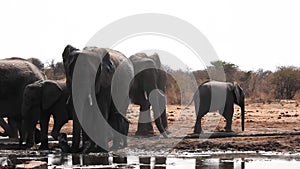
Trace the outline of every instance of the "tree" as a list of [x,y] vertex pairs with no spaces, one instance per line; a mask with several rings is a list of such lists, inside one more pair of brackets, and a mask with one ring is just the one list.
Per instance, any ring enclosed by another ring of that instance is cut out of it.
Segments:
[[283,67],[279,67],[275,73],[273,74],[272,83],[273,84],[275,88],[274,93],[276,99],[292,99],[295,95],[295,94],[300,88],[300,72],[299,68],[298,68],[291,66],[286,67],[282,66]]
[[53,59],[49,62],[51,63],[48,63],[46,68],[45,69],[45,73],[48,79],[58,80],[61,79],[65,78],[65,76],[64,67],[62,62],[55,62]]
[[[213,80],[224,81],[230,81],[230,82],[234,81],[234,75],[237,70],[238,70],[238,66],[232,63],[218,60],[216,61],[211,62],[211,63],[212,66],[208,67],[207,70],[209,73],[211,77],[209,77]],[[226,79],[222,79],[221,73],[223,72],[223,70],[226,76]]]

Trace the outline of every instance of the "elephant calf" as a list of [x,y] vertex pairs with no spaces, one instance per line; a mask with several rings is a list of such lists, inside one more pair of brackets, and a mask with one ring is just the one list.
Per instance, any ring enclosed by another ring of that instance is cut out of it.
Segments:
[[[41,133],[41,144],[40,149],[48,149],[48,128],[50,117],[52,114],[54,119],[54,124],[53,129],[51,135],[54,139],[58,138],[60,130],[65,123],[67,123],[71,116],[67,103],[69,95],[66,85],[65,80],[58,81],[48,80],[42,80],[31,84],[27,85],[24,91],[22,110],[23,122],[24,135],[27,136],[26,146],[31,147],[33,144],[34,139],[33,138],[34,133],[33,129],[34,129],[38,121],[40,121]],[[24,141],[24,138],[21,139]]]
[[223,82],[213,81],[206,81],[199,86],[193,98],[195,105],[195,110],[197,118],[194,128],[194,133],[201,133],[202,131],[201,124],[201,120],[204,115],[208,112],[214,111],[218,111],[226,119],[226,123],[225,132],[231,132],[232,119],[234,110],[234,103],[241,107],[241,119],[242,131],[244,131],[244,115],[245,109],[244,98],[245,96],[243,91],[240,86],[236,83]]

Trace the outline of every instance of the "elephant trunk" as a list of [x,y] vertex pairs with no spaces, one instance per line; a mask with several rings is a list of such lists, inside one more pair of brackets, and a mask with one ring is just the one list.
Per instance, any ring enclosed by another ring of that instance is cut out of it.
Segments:
[[160,133],[163,134],[164,137],[167,137],[166,132],[166,128],[164,127],[167,127],[165,123],[167,123],[167,119],[164,119],[165,121],[162,120],[162,118],[166,118],[165,110],[166,108],[166,103],[165,96],[160,90],[156,89],[152,91],[149,96],[149,100],[152,106],[154,114],[155,122],[156,125]]
[[244,101],[240,104],[241,110],[241,121],[242,131],[244,131],[244,125],[245,111],[245,106]]

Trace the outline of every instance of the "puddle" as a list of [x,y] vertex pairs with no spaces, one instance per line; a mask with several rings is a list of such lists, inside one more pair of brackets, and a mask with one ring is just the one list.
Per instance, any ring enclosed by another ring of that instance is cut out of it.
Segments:
[[214,152],[192,153],[172,154],[165,156],[151,156],[127,155],[126,157],[116,156],[112,154],[64,154],[52,152],[50,154],[46,151],[37,151],[25,152],[19,151],[15,152],[11,152],[5,155],[2,150],[0,153],[0,166],[24,163],[24,162],[33,160],[44,161],[48,163],[48,168],[131,168],[136,169],[134,168],[164,169],[181,169],[200,168],[239,169],[257,169],[265,167],[270,168],[281,169],[300,168],[300,154],[295,154],[274,153],[266,152]]

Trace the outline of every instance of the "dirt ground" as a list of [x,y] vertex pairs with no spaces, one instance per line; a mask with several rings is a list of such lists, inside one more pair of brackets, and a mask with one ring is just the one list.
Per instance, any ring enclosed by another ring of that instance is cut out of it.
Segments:
[[[167,110],[169,126],[171,133],[167,139],[164,138],[158,134],[156,127],[154,128],[157,135],[152,137],[138,137],[134,136],[137,127],[138,117],[138,106],[130,105],[128,114],[128,118],[130,121],[130,125],[128,143],[128,147],[124,151],[133,151],[142,149],[146,151],[161,152],[161,153],[173,151],[191,152],[214,151],[271,151],[297,153],[300,153],[300,135],[294,134],[300,131],[300,112],[299,101],[289,100],[291,101],[282,100],[282,101],[267,103],[256,103],[246,104],[245,123],[245,131],[241,132],[240,108],[236,106],[233,119],[232,130],[239,135],[249,135],[275,133],[286,133],[282,135],[264,136],[232,137],[220,138],[197,138],[184,139],[185,136],[192,133],[195,121],[195,114],[193,105],[182,111],[183,106],[175,105],[168,105]],[[218,132],[223,133],[225,123],[225,119],[216,112],[210,112],[202,119],[202,123],[205,133],[214,132]],[[62,128],[62,132],[71,134],[72,128],[71,129],[72,123],[71,121]],[[54,123],[52,119],[50,123]]]

